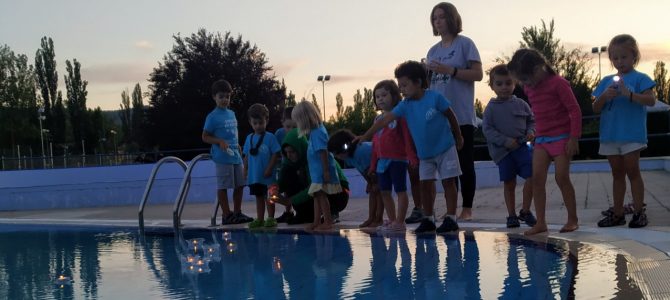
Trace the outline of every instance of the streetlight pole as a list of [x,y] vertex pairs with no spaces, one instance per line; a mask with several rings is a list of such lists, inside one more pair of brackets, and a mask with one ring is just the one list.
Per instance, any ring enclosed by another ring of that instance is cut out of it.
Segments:
[[38,115],[40,134],[41,148],[41,152],[43,163],[43,168],[46,168],[46,163],[44,149],[43,132],[42,121],[46,119],[46,116],[43,115],[44,111],[44,107],[39,107],[38,110]]
[[599,74],[599,79],[601,79],[601,55],[602,53],[607,51],[607,46],[601,46],[600,48],[598,47],[594,47],[592,48],[592,52],[593,54],[597,53],[598,55]]
[[326,119],[326,112],[325,93],[325,82],[330,80],[331,76],[329,75],[320,75],[317,77],[317,81],[322,82],[323,103],[323,119],[324,123]]

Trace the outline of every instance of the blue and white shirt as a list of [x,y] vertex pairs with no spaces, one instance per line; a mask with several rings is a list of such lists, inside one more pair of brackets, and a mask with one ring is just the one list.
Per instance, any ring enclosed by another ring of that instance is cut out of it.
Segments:
[[[647,143],[647,130],[646,126],[647,112],[644,105],[630,101],[629,95],[619,95],[608,102],[602,107],[600,118],[600,143]],[[631,92],[636,93],[641,93],[654,87],[656,84],[650,77],[643,73],[634,70],[622,76],[622,81]],[[597,98],[605,92],[613,83],[613,79],[614,75],[610,75],[603,78],[594,91],[592,95]]]
[[[308,166],[312,183],[322,184],[326,183],[339,184],[339,180],[335,165],[335,160],[332,154],[327,150],[328,134],[322,123],[317,127],[312,129],[309,134],[308,143],[307,156]],[[330,182],[324,182],[323,173],[323,169],[320,155],[320,151],[326,151],[328,158],[328,165],[330,176]]]
[[255,183],[270,185],[276,182],[276,168],[273,168],[273,173],[268,177],[263,176],[266,168],[270,162],[272,155],[280,152],[280,147],[274,135],[270,132],[266,132],[262,142],[259,147],[257,155],[251,155],[250,150],[255,147],[261,137],[260,135],[253,133],[248,135],[243,147],[243,152],[247,159],[247,184],[257,184]]
[[217,107],[207,115],[203,129],[205,131],[218,138],[225,140],[231,151],[222,150],[218,144],[214,144],[211,146],[210,153],[214,162],[220,164],[241,164],[242,160],[239,148],[237,120],[235,114],[232,110]]
[[415,144],[417,152],[417,156],[421,159],[427,159],[438,156],[454,146],[455,142],[448,119],[444,114],[450,107],[450,102],[437,92],[430,90],[426,90],[423,97],[418,100],[410,100],[406,99],[398,103],[391,113],[398,117],[404,117],[407,122],[409,130]]

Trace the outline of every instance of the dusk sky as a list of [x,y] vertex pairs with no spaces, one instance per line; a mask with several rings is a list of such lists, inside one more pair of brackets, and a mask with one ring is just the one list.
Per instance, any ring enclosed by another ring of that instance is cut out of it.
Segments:
[[[318,75],[330,74],[332,78],[325,86],[327,116],[334,112],[336,92],[341,92],[348,106],[357,89],[371,88],[380,80],[393,78],[393,70],[398,63],[411,59],[419,61],[439,38],[432,35],[429,19],[430,10],[438,1],[381,1],[359,0],[323,1],[296,0],[258,1],[190,1],[162,0],[130,1],[126,0],[104,1],[67,0],[63,1],[20,1],[0,0],[0,44],[6,44],[16,53],[28,55],[32,64],[42,36],[50,36],[54,41],[60,82],[58,88],[64,92],[65,60],[75,58],[82,63],[82,77],[88,81],[88,106],[110,110],[119,108],[121,92],[139,82],[146,93],[149,73],[173,46],[173,34],[188,36],[203,27],[209,32],[230,32],[258,46],[266,55],[278,79],[284,79],[288,87],[299,99],[314,93],[322,102],[322,85],[316,79]],[[541,20],[555,20],[555,34],[567,48],[580,47],[589,54],[591,47],[606,45],[615,34],[628,33],[637,38],[643,57],[638,69],[652,76],[655,61],[662,60],[670,65],[670,27],[664,24],[670,10],[670,1],[569,1],[521,0],[517,1],[453,1],[463,18],[463,34],[473,39],[479,50],[485,70],[491,68],[496,57],[511,54],[518,47],[523,27],[541,26]],[[494,94],[483,81],[476,86],[476,97],[485,102]],[[612,72],[606,53],[602,57],[602,73],[608,74]],[[598,72],[598,55],[593,55],[592,71]]]

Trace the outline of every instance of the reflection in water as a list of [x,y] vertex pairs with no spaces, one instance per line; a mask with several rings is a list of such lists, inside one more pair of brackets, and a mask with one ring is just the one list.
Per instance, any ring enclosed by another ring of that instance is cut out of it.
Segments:
[[[145,235],[137,235],[134,230],[66,227],[11,226],[1,225],[0,230],[0,299],[140,298],[147,299],[198,299],[202,298],[225,299],[471,299],[489,298],[510,299],[581,298],[639,298],[643,296],[627,274],[627,264],[624,256],[594,246],[560,240],[544,241],[531,241],[519,236],[477,231],[435,236],[418,236],[407,234],[381,236],[376,233],[369,234],[354,230],[322,235],[313,235],[300,232],[263,232],[202,230],[173,233],[171,229],[147,231]],[[72,278],[71,284],[57,284],[60,275]],[[354,266],[354,255],[363,259],[364,265]],[[604,284],[598,274],[610,274]]]

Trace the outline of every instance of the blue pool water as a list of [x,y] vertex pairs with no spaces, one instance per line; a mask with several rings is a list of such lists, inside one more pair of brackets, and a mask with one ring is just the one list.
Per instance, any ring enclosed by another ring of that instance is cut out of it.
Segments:
[[343,230],[334,234],[314,235],[296,231],[266,232],[193,230],[174,235],[171,229],[153,229],[140,236],[136,229],[92,227],[0,225],[0,299],[376,299],[532,299],[605,298],[638,299],[643,295],[627,273],[626,257],[598,246],[560,240],[530,241],[517,235],[483,231],[468,231],[450,235],[417,236],[410,234],[395,236],[381,236],[354,230]]

